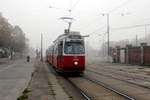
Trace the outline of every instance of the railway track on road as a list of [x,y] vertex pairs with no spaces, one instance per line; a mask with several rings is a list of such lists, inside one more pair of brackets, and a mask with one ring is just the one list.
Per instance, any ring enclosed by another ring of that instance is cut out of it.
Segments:
[[69,79],[70,78],[65,77],[66,80],[75,88],[76,88],[77,91],[79,91],[79,93],[83,96],[85,100],[93,100],[91,96],[90,96],[84,91],[77,86],[74,82]]
[[113,76],[112,74],[112,76],[108,73],[103,73],[103,70],[102,72],[87,70],[88,73],[87,76],[99,82],[101,82],[108,85],[109,86],[114,88],[128,95],[129,95],[135,99],[133,100],[149,100],[150,92],[150,87],[147,87],[147,86],[132,82],[130,82],[127,80],[125,80],[120,78],[116,78],[116,76]]
[[[115,72],[108,70],[102,69],[98,69],[104,72],[107,72],[118,75],[129,78],[143,81],[148,82],[150,82],[150,79],[145,79],[145,77],[142,78],[138,76],[132,76],[128,74],[123,73],[125,74],[119,72]],[[96,68],[92,68],[92,69],[97,70]]]
[[82,99],[85,100],[94,100],[92,99],[91,98],[87,93],[82,90],[72,81],[67,77],[65,76],[67,75],[65,75],[61,73],[60,72],[61,75],[58,74],[55,69],[50,66],[49,67],[50,71],[55,75],[57,76],[61,76],[63,78],[73,86],[76,90],[76,91],[82,95]]
[[[87,71],[94,73],[98,75],[100,75],[111,78],[117,80],[127,83],[141,87],[146,89],[150,89],[150,87],[143,85],[132,82],[130,82],[130,81],[118,78],[112,76],[107,74],[107,75],[100,72],[98,72],[91,70],[88,69]],[[119,75],[121,74],[116,74]],[[129,78],[129,77],[128,76],[128,78]],[[142,79],[142,81],[143,81],[143,80]],[[146,81],[146,80],[145,79],[145,81]]]
[[[105,95],[107,96],[108,94],[108,98],[111,97],[109,98],[113,97],[120,98],[122,99],[110,99],[113,100],[135,100],[135,99],[123,93],[122,92],[112,88],[103,83],[97,82],[97,81],[84,76],[82,77],[78,77],[78,76],[74,78],[75,77],[71,77],[64,75],[60,75],[64,77],[63,78],[71,84],[75,89],[76,90],[81,94],[83,99],[81,100],[100,100],[96,98],[98,97],[94,97],[96,96],[90,93],[94,93],[95,95],[95,91],[91,91],[89,88],[85,88],[89,86],[87,85],[88,86],[84,85],[86,87],[82,87],[79,85],[83,83],[79,83],[76,81],[81,80],[87,80],[84,82],[91,84],[92,86],[92,84],[94,85],[95,83],[96,88],[100,87],[106,90],[108,91],[106,91],[100,95],[100,97],[104,97]],[[59,76],[59,74],[54,71],[52,71],[54,74]],[[112,96],[109,95],[111,94]],[[50,69],[52,69],[51,67]],[[98,94],[100,94],[99,92]]]
[[[148,100],[150,99],[147,99],[149,95],[148,95],[148,93],[150,93],[149,89],[150,89],[149,87],[141,86],[141,85],[128,82],[125,82],[125,81],[121,79],[115,78],[112,76],[107,75],[103,75],[104,73],[103,74],[95,71],[91,71],[91,75],[90,73],[86,74],[82,77],[76,76],[78,77],[72,77],[64,75],[57,74],[54,70],[52,71],[55,75],[60,76],[66,80],[75,90],[77,92],[78,92],[82,99],[83,100],[99,100],[100,98],[104,98],[108,100]],[[116,85],[114,84],[115,86],[112,86],[114,85],[108,82],[115,82],[115,80],[118,80]],[[120,85],[122,85],[123,82],[123,89],[122,90],[122,86],[120,87],[117,86],[117,84]],[[142,92],[141,94],[141,91],[145,91],[146,88],[148,92]],[[143,89],[139,92],[136,91],[141,89],[141,88]],[[134,88],[136,90],[131,91]],[[132,84],[133,85],[128,85],[128,84]],[[113,77],[113,81],[111,81],[112,79]],[[87,72],[89,71],[90,72],[88,69]],[[118,82],[121,81],[123,81],[122,82]],[[147,93],[147,94],[147,95],[144,94]],[[100,78],[103,77],[102,79]],[[108,77],[110,78],[105,78]],[[132,89],[128,89],[131,88],[132,88]],[[146,97],[146,99],[144,98]],[[92,77],[93,76],[95,77]],[[124,84],[125,83],[127,84]],[[133,86],[134,85],[136,86]]]
[[[102,90],[106,90],[103,94],[102,92],[102,96],[100,92],[99,94],[101,95],[99,95],[100,97],[107,96],[111,98],[108,99],[106,100],[137,100],[124,93],[116,89],[111,87],[108,85],[104,83],[90,78],[86,76],[84,76],[80,78],[83,79],[89,82],[86,83],[91,83],[96,85],[97,89],[98,88],[100,87]],[[84,90],[85,89],[81,89],[81,87],[79,87],[78,88],[77,83],[79,84],[78,85],[83,83],[78,83],[79,82],[75,82],[79,79],[72,80],[72,78],[66,78],[70,83],[71,84],[77,89],[79,90],[82,95],[83,96],[84,96],[86,100],[100,100],[102,99],[97,99],[97,97],[93,96],[95,95],[90,94],[91,96],[86,95],[90,93],[87,92],[93,92],[93,93],[96,91],[91,91],[90,89]],[[87,86],[83,87],[86,88],[86,87]],[[114,98],[112,98],[110,97],[113,97]],[[116,98],[118,99],[113,99]],[[107,90],[107,94],[106,92]],[[111,96],[110,95],[111,93]]]
[[104,87],[104,88],[109,90],[115,93],[128,100],[137,100],[124,93],[116,89],[115,89],[108,85],[104,83],[90,78],[86,76],[84,77],[83,78],[98,85]]

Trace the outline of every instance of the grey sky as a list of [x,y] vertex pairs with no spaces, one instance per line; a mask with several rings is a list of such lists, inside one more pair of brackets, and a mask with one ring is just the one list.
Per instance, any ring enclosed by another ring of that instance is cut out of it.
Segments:
[[[88,38],[90,44],[97,48],[100,47],[101,41],[99,40],[103,38],[96,34],[101,34],[106,32],[106,18],[105,16],[101,16],[101,13],[105,13],[110,12],[110,27],[113,28],[128,26],[130,26],[140,24],[146,24],[150,23],[150,15],[149,11],[150,7],[150,0],[80,0],[78,4],[75,7],[72,13],[72,15],[76,20],[73,24],[72,26],[72,30],[76,30],[81,32],[81,34],[88,34],[93,33],[89,39]],[[36,48],[36,47],[40,47],[40,34],[43,33],[44,39],[44,48],[51,44],[53,40],[55,40],[58,35],[62,34],[63,30],[67,27],[67,24],[62,21],[58,20],[59,17],[66,16],[68,15],[68,12],[64,11],[65,10],[50,9],[49,6],[54,6],[59,8],[68,9],[74,5],[78,0],[0,0],[0,12],[2,12],[4,16],[8,19],[11,24],[21,26],[21,27],[26,34],[30,41],[30,45]],[[132,29],[115,31],[111,31],[110,35],[112,40],[130,39],[134,38],[136,34],[140,37],[145,36],[145,31],[144,26],[140,28]],[[124,16],[120,16],[120,13],[129,13],[128,15]],[[148,34],[149,30],[148,26],[147,28],[147,32],[146,34]],[[115,8],[118,8],[113,11],[111,10]],[[106,41],[106,37],[105,35],[105,39]]]

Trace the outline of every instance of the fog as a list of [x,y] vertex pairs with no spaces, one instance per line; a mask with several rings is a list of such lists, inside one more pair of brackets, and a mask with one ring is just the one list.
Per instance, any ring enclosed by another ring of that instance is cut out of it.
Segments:
[[[106,26],[107,23],[106,16],[102,16],[102,13],[109,13],[110,17],[110,41],[117,41],[126,39],[130,41],[135,38],[137,34],[138,38],[142,38],[149,34],[149,26],[144,24],[149,24],[150,22],[150,13],[148,12],[150,8],[150,1],[148,0],[0,0],[0,12],[2,12],[4,17],[6,17],[10,23],[14,25],[18,25],[22,28],[26,35],[29,40],[29,43],[31,47],[36,48],[40,48],[40,40],[41,32],[43,35],[43,39],[44,51],[56,38],[56,37],[63,33],[63,30],[68,27],[66,23],[58,19],[61,17],[66,16],[70,16],[74,18],[75,20],[73,23],[71,30],[80,31],[82,35],[85,35],[90,34],[90,37],[89,37],[84,40],[88,41],[89,47],[93,48],[100,51],[102,43],[107,41]],[[72,9],[72,11],[71,15],[65,10]],[[144,25],[140,27],[133,27],[136,25]],[[133,28],[124,28],[128,26]],[[56,8],[49,8],[50,6],[54,7]],[[149,39],[148,37],[147,40]]]

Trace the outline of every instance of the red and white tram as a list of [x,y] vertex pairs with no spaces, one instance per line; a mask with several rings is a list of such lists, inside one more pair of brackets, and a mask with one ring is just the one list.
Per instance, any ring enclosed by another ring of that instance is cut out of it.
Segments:
[[46,52],[46,57],[47,61],[51,64],[57,69],[62,72],[76,72],[83,73],[85,69],[85,52],[84,43],[84,39],[80,34],[79,32],[72,32],[68,33],[65,33],[61,35],[54,41],[53,45],[48,48]]

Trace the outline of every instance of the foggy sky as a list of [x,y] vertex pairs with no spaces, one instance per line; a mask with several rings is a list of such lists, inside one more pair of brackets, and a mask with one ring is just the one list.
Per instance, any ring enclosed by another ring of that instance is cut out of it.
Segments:
[[[76,19],[73,24],[72,26],[72,30],[79,31],[84,35],[87,34],[91,34],[91,36],[87,39],[86,40],[91,42],[87,42],[90,44],[95,48],[100,48],[100,46],[102,42],[102,36],[98,35],[101,34],[105,33],[106,31],[106,16],[102,16],[101,13],[110,13],[110,28],[116,28],[120,27],[136,25],[141,24],[146,24],[150,23],[150,15],[149,11],[150,7],[150,0],[79,0],[81,1],[75,0],[0,0],[0,12],[2,12],[4,17],[6,17],[11,24],[20,26],[26,34],[27,38],[29,38],[30,42],[30,46],[34,47],[35,48],[39,48],[40,46],[40,34],[43,33],[44,41],[44,47],[45,49],[55,40],[57,36],[63,33],[64,28],[67,28],[67,24],[65,22],[58,20],[60,17],[69,15],[69,13],[63,9],[69,9],[72,7],[78,2],[78,4],[74,7],[73,11],[71,16],[75,18]],[[114,30],[116,31],[111,30],[110,33],[110,40],[115,41],[117,41],[123,39],[131,39],[135,38],[136,33],[138,37],[142,37],[149,33],[149,27],[147,27],[145,32],[145,27],[139,27],[141,28],[136,28],[124,30]],[[61,9],[63,10],[54,9],[50,9],[49,6],[53,6],[59,8],[63,8]],[[128,13],[127,15],[123,16],[119,15],[122,13]],[[104,39],[106,42],[107,38],[105,34]]]

